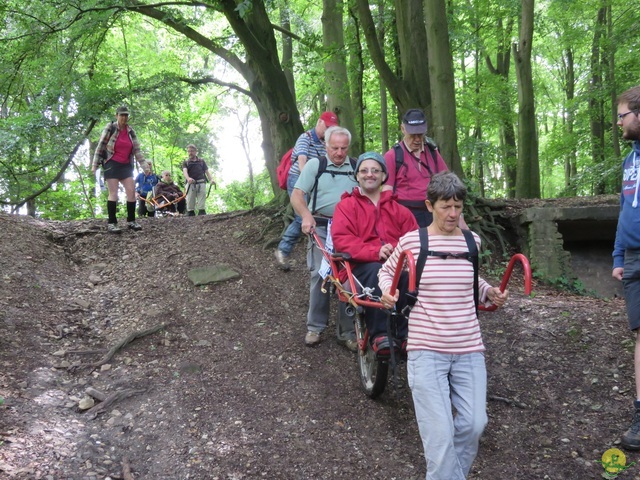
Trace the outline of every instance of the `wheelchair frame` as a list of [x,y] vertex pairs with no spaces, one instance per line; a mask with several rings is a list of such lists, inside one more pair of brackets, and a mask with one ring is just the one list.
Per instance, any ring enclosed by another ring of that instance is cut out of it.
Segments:
[[[379,397],[385,390],[388,376],[389,364],[395,369],[396,363],[394,349],[391,345],[391,357],[378,357],[369,343],[368,333],[364,317],[365,308],[385,308],[382,303],[371,298],[367,292],[357,293],[357,280],[352,272],[349,255],[337,252],[333,253],[327,251],[318,235],[313,230],[310,235],[312,240],[321,251],[325,259],[331,267],[331,271],[324,281],[323,286],[323,293],[327,292],[325,285],[329,281],[339,301],[347,303],[347,313],[355,315],[355,329],[358,346],[357,357],[361,385],[366,395],[373,399]],[[404,268],[398,268],[394,274],[390,294],[394,295],[402,273],[406,267],[409,277],[408,291],[416,292],[416,274],[415,261],[412,251],[405,250],[401,252],[398,262]],[[505,290],[511,277],[515,263],[520,262],[523,268],[524,278],[524,294],[531,295],[532,277],[530,263],[525,255],[519,253],[512,256],[505,271],[499,287],[501,291]],[[339,266],[345,267],[347,275],[347,287],[339,279]],[[494,305],[487,306],[479,305],[477,309],[485,311],[494,311],[498,307]],[[406,351],[402,350],[399,355],[406,360]],[[390,316],[394,313],[386,309]]]

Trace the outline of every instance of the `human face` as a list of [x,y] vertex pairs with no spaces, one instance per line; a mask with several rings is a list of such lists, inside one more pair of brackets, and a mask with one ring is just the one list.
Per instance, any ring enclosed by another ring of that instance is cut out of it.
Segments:
[[327,146],[327,156],[331,162],[337,166],[342,165],[347,157],[347,153],[349,148],[349,140],[348,136],[343,134],[335,133],[330,137],[330,141]]
[[630,110],[628,104],[629,103],[622,103],[618,105],[618,119],[617,124],[622,130],[622,137],[627,140],[640,140],[640,122],[638,118],[638,113]]
[[458,226],[463,207],[463,201],[452,198],[448,200],[440,199],[433,204],[428,200],[426,200],[426,205],[428,209],[433,215],[433,223],[430,225],[435,228],[436,234],[447,235],[453,235],[455,232]]
[[191,147],[190,147],[186,149],[188,150],[187,151],[189,158],[196,158],[197,154],[197,150],[195,148]]
[[411,134],[406,131],[404,124],[402,124],[401,129],[403,133],[403,139],[405,143],[409,148],[412,152],[420,150],[423,148],[425,134]]
[[127,124],[128,123],[129,115],[127,114],[122,114],[122,113],[117,115],[117,122],[118,126],[120,129],[124,128]]
[[163,181],[166,183],[170,183],[172,182],[172,178],[170,173],[164,173],[162,176]]
[[366,192],[373,192],[379,190],[385,175],[379,163],[374,160],[365,160],[360,165],[357,175],[358,182],[361,189]]

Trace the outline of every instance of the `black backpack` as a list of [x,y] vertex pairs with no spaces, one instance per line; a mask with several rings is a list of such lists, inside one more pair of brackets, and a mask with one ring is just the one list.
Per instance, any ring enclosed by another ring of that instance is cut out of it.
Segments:
[[[425,146],[431,154],[436,172],[434,173],[438,173],[438,168],[437,155],[438,149],[437,145],[434,140],[429,137],[425,137],[425,141],[424,144]],[[393,147],[395,153],[396,177],[400,169],[404,164],[404,151],[400,143],[396,143]],[[432,171],[427,162],[426,164],[423,164],[431,176],[434,175]],[[396,190],[396,186],[394,183],[393,190],[394,194]]]
[[[452,256],[451,254],[442,252],[437,252],[429,250],[429,244],[427,228],[419,228],[420,246],[420,250],[418,258],[416,262],[416,291],[407,293],[409,310],[413,307],[417,299],[419,285],[426,261],[428,256],[444,257]],[[478,248],[472,233],[470,230],[462,229],[463,234],[467,243],[468,251],[463,253],[454,255],[457,258],[464,258],[468,260],[472,263],[474,272],[474,301],[477,313],[479,302],[478,269],[479,269],[478,256]]]
[[326,156],[319,157],[319,164],[318,171],[315,177],[315,181],[311,190],[313,196],[312,198],[311,211],[312,215],[316,213],[317,189],[318,183],[320,176],[326,173],[331,174],[333,178],[338,175],[349,176],[353,176],[356,167],[357,159],[348,156],[353,171],[327,171],[328,160]]

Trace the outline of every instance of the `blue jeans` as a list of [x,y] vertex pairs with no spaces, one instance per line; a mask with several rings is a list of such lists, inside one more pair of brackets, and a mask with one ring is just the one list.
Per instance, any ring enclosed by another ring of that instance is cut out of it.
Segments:
[[[408,352],[408,361],[407,366],[408,382],[412,392],[416,417],[423,445],[427,467],[426,480],[465,480],[478,451],[480,437],[487,423],[486,404],[487,376],[483,352],[463,354],[447,354],[426,350],[413,350]],[[452,404],[456,412],[455,416],[452,415]]]
[[[307,316],[307,331],[322,332],[327,326],[330,314],[330,295],[328,287],[326,294],[321,291],[323,279],[319,272],[321,265],[323,253],[309,240],[307,254],[307,263],[310,273],[309,304],[309,308]],[[353,318],[348,316],[345,309],[345,303],[339,301],[338,308],[338,318],[336,322],[336,335],[338,341],[355,340],[355,332]],[[323,244],[326,244],[327,227],[316,226],[316,232]]]
[[[301,218],[294,210],[294,218],[285,231],[280,242],[279,241],[278,249],[283,252],[285,256],[289,256],[302,233],[301,226]],[[298,175],[293,175],[289,174],[287,181],[287,191],[290,198],[295,184],[300,176]]]

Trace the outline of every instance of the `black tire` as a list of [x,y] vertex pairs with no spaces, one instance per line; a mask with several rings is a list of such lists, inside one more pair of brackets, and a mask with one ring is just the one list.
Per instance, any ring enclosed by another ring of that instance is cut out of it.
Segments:
[[373,399],[377,398],[384,392],[387,382],[389,364],[387,360],[382,360],[378,359],[372,347],[367,344],[365,352],[359,352],[357,353],[361,384],[366,395]]

